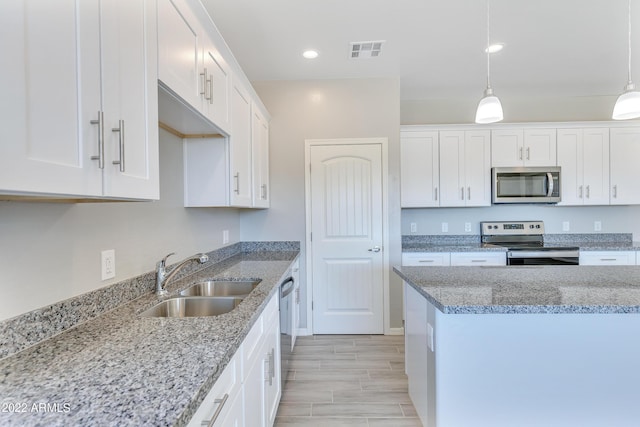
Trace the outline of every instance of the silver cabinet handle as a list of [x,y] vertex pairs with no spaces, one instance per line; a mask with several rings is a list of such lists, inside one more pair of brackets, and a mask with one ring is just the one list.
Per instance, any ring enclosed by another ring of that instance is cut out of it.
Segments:
[[119,159],[112,162],[115,165],[119,165],[120,172],[125,172],[125,133],[124,120],[119,120],[119,127],[111,130],[119,133]]
[[367,250],[370,252],[374,252],[376,253],[381,251],[381,248],[378,246],[374,246],[374,247]]
[[583,198],[583,186],[581,186],[583,185],[579,186],[579,198]]
[[519,150],[519,160],[523,160],[523,147],[520,147]]
[[587,185],[586,188],[586,198],[590,198],[590,185]]
[[213,104],[213,75],[210,75],[208,80],[209,88],[209,103],[212,104]]
[[207,421],[208,420],[203,420],[201,424],[203,426],[212,427],[215,423],[229,396],[226,392],[222,399],[216,399],[215,398],[214,403],[219,405],[212,417],[211,420]]
[[527,147],[526,154],[526,160],[530,160],[530,147]]
[[464,200],[464,187],[461,187],[461,200]]
[[266,355],[268,357],[263,361],[267,367],[265,371],[265,376],[264,380],[269,382],[269,386],[273,386],[273,380],[275,376],[275,349],[271,348],[273,349]]
[[300,287],[296,288],[296,294],[295,292],[296,297],[296,301],[295,299],[296,304],[299,304],[300,302],[300,288],[298,288]]
[[434,188],[435,192],[435,201],[439,200],[438,199],[438,187],[436,187]]
[[471,262],[474,263],[483,263],[488,261],[485,259],[472,259]]
[[98,119],[89,121],[92,124],[98,124],[98,155],[94,156],[91,156],[91,160],[99,160],[99,169],[104,169],[104,114],[102,111],[98,111]]
[[419,263],[431,263],[435,262],[435,260],[429,259],[427,260],[418,260]]
[[236,180],[236,188],[234,190],[235,193],[238,194],[239,194],[240,183],[239,178],[239,172],[238,172],[234,175],[234,179]]
[[611,262],[613,261],[617,261],[617,259],[613,258],[601,258],[600,261],[607,261]]
[[203,73],[199,73],[202,78],[202,88],[200,92],[200,95],[204,95],[205,99],[209,99],[206,95],[206,89],[208,80],[207,75],[207,70],[205,67]]
[[469,185],[468,190],[468,195],[467,200],[471,200],[471,188]]
[[617,198],[617,185],[614,185],[613,188],[613,197],[616,198]]
[[266,184],[262,184],[261,187],[261,197],[263,200],[267,200],[267,186]]

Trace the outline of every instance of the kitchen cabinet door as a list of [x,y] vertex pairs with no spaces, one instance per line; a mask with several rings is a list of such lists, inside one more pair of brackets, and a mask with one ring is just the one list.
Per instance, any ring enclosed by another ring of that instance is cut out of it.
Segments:
[[264,383],[265,390],[264,395],[265,400],[264,405],[265,414],[264,415],[265,425],[270,426],[274,425],[275,420],[281,396],[281,380],[280,357],[280,340],[279,319],[278,312],[270,322],[270,326],[267,327],[267,333],[265,339],[265,345],[263,349],[265,353],[266,369],[266,375]]
[[3,77],[0,81],[0,113],[3,119],[3,140],[0,144],[0,192],[7,194],[50,194],[100,196],[102,192],[102,171],[91,157],[98,155],[99,128],[91,122],[98,119],[101,108],[100,91],[100,13],[98,0],[89,0],[80,2],[42,2],[5,1],[0,3],[0,48],[5,59],[2,66]]
[[202,110],[205,116],[220,129],[224,132],[230,132],[231,115],[230,102],[231,76],[231,72],[226,62],[214,45],[208,38],[203,36],[204,41],[203,46],[200,76],[200,90]]
[[157,80],[157,47],[156,0],[112,0],[107,2],[101,2],[102,86],[104,121],[105,166],[104,171],[104,195],[109,197],[141,199],[159,199],[159,162]]
[[[418,415],[424,425],[428,425],[429,413],[429,368],[428,363],[429,353],[433,351],[427,347],[430,338],[428,328],[433,325],[428,325],[427,312],[427,300],[408,284],[404,283],[405,303],[405,367],[408,380],[408,392]],[[433,335],[433,327],[431,327],[431,338]]]
[[430,253],[426,252],[402,252],[402,266],[450,266],[450,252],[434,252]]
[[252,177],[251,172],[252,168],[251,149],[251,99],[248,92],[244,87],[239,80],[234,80],[233,84],[231,100],[232,100],[232,130],[229,147],[230,151],[231,179],[230,205],[238,207],[251,207],[252,203]]
[[491,136],[491,167],[546,166],[556,166],[556,129],[501,129],[499,130],[493,130]]
[[506,256],[505,252],[459,252],[451,253],[450,264],[452,266],[502,266],[506,265]]
[[611,128],[610,133],[610,204],[615,205],[629,205],[640,204],[640,167],[638,167],[638,159],[640,159],[640,128],[631,128]]
[[440,141],[439,147],[440,153],[440,206],[489,206],[491,202],[490,193],[491,189],[490,174],[490,131],[447,131],[439,133]]
[[435,131],[424,131],[420,132],[402,132],[401,137],[401,207],[405,208],[420,207],[434,207],[439,206],[439,133]]
[[579,265],[636,265],[636,251],[580,251]]
[[562,200],[558,205],[604,205],[609,204],[609,128],[586,128],[584,129],[558,129],[557,158],[558,164],[561,168],[561,194]]
[[158,78],[163,86],[195,108],[199,108],[202,101],[200,81],[200,57],[202,50],[201,29],[192,11],[184,0],[157,0],[158,6]]
[[251,137],[252,157],[252,169],[253,187],[252,192],[253,202],[253,206],[259,208],[268,208],[270,204],[269,199],[270,192],[269,183],[269,125],[266,118],[255,103],[252,103],[252,133]]

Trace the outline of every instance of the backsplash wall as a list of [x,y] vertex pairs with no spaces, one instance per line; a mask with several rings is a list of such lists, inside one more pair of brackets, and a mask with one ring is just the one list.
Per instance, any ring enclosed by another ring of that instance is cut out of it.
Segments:
[[[601,233],[633,233],[634,240],[640,240],[640,206],[608,206],[570,207],[547,205],[494,205],[489,207],[467,208],[402,209],[402,235],[418,235],[461,234],[480,235],[480,221],[505,220],[543,220],[545,224],[545,232],[550,234],[563,233],[599,233],[594,228],[594,223],[599,220],[602,228]],[[563,231],[563,222],[569,222],[569,231]],[[448,223],[448,232],[442,232],[442,223]],[[471,223],[471,232],[465,232],[465,223]],[[417,232],[411,233],[411,223],[415,223],[417,227]]]
[[[149,202],[82,203],[78,204],[56,203],[0,202],[0,294],[0,321],[154,270],[157,261],[170,252],[177,252],[168,262],[172,263],[198,252],[208,252],[222,246],[222,230],[230,230],[230,243],[238,242],[240,237],[239,213],[237,209],[183,208],[183,193],[182,140],[161,130],[160,135],[160,201]],[[101,282],[101,250],[115,249],[116,278]]]

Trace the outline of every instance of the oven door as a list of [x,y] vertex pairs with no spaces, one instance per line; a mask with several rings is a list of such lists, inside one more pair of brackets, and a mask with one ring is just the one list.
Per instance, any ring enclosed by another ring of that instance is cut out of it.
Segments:
[[530,249],[512,249],[507,252],[507,265],[579,265],[579,250],[560,250]]

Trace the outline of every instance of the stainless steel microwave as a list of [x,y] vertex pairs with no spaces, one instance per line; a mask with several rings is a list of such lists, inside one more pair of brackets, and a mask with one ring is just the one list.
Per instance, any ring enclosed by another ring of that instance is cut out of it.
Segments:
[[492,202],[495,204],[518,203],[545,203],[549,204],[561,202],[561,196],[560,187],[561,171],[560,167],[496,167],[492,169]]

